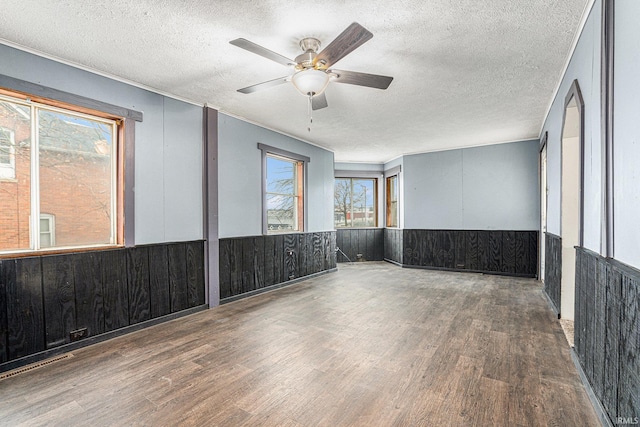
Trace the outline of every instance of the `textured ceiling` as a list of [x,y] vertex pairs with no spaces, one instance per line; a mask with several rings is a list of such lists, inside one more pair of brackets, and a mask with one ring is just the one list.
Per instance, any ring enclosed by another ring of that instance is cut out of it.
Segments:
[[[332,150],[337,161],[383,162],[405,154],[536,138],[589,0],[404,0],[317,1],[175,0],[3,0],[0,15],[0,41],[5,41],[200,104],[207,104],[221,111]],[[337,63],[334,68],[393,76],[394,80],[387,91],[342,84],[331,83],[326,92],[330,108],[315,111],[313,125],[308,132],[307,100],[289,84],[246,95],[236,89],[290,74],[290,69],[227,43],[240,36],[292,59],[301,52],[297,42],[303,37],[317,37],[325,46],[355,20],[373,33],[375,37]]]

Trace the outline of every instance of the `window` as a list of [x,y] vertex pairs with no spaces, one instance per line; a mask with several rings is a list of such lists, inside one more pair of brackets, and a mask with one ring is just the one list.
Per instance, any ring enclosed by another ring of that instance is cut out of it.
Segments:
[[258,143],[258,148],[262,150],[263,156],[263,204],[263,234],[304,231],[305,182],[306,164],[310,161],[308,157],[302,156]]
[[398,181],[398,175],[395,175],[386,177],[386,227],[398,227],[398,212],[399,206],[398,202],[399,198]]
[[377,184],[377,179],[371,178],[336,178],[335,182],[334,205],[334,223],[336,228],[353,227],[375,227],[377,224]]
[[0,223],[3,227],[0,236],[0,252],[36,250],[44,248],[61,248],[112,245],[117,243],[117,165],[118,123],[114,120],[83,113],[55,106],[16,97],[0,96],[0,169],[2,178],[7,178],[6,168],[10,165],[14,180],[0,179]]
[[55,246],[55,216],[48,214],[40,214],[40,245],[42,248],[53,247]]
[[0,179],[15,179],[15,146],[14,133],[7,129],[0,127]]

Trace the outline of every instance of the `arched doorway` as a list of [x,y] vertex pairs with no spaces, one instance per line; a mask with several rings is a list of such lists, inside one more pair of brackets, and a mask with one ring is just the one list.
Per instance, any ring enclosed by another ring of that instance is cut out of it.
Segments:
[[583,199],[582,195],[583,167],[584,106],[578,83],[574,81],[565,99],[565,108],[562,132],[561,155],[562,160],[561,187],[561,227],[562,249],[562,270],[560,307],[559,308],[561,321],[571,345],[573,345],[573,339],[572,335],[575,305],[576,246],[582,246],[582,229],[583,224],[582,215]]

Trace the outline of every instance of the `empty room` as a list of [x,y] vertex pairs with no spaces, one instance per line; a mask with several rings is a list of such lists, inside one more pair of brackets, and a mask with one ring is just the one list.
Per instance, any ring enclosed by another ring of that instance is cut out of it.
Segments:
[[0,426],[607,426],[640,424],[640,82],[640,2],[632,0],[503,1],[367,1],[285,2],[141,0],[111,2],[4,0],[0,17]]

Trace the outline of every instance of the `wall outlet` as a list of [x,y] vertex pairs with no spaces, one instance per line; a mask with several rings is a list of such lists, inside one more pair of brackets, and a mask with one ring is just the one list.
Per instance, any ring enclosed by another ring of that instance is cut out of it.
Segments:
[[86,338],[88,336],[88,332],[87,328],[84,328],[73,331],[70,332],[70,340],[71,342],[78,341],[78,340]]

